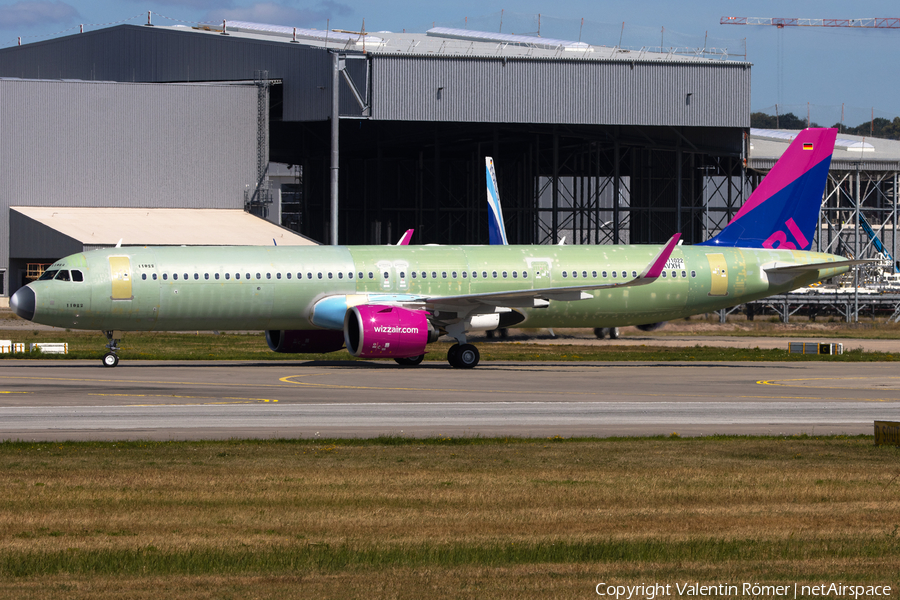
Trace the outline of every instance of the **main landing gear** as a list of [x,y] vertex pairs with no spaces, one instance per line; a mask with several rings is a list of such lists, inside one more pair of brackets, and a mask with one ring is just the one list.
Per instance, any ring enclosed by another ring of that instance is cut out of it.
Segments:
[[478,350],[474,345],[466,343],[453,345],[448,351],[447,357],[451,367],[469,369],[476,367],[480,359],[480,354]]
[[103,333],[107,336],[108,343],[106,347],[109,351],[103,356],[102,361],[103,366],[111,368],[117,366],[119,359],[117,355],[119,348],[119,343],[122,333],[117,331],[106,331]]

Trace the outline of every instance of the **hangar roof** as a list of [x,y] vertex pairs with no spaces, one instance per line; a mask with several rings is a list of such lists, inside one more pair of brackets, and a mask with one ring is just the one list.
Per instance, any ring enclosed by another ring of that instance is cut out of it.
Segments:
[[[849,170],[888,171],[900,171],[900,141],[839,133],[836,140],[830,170],[835,171]],[[754,169],[765,170],[770,169],[787,148],[789,144],[799,132],[798,130],[778,130],[751,128],[750,136],[749,166]]]
[[[674,48],[665,52],[655,51],[645,48],[636,50],[611,46],[598,46],[578,41],[563,40],[530,35],[507,34],[455,28],[435,27],[425,32],[383,32],[369,33],[299,28],[242,21],[226,21],[227,34],[254,39],[278,40],[316,47],[365,52],[372,54],[393,54],[478,57],[568,58],[577,59],[636,61],[707,61],[714,57],[723,60],[726,56]],[[217,34],[223,33],[223,26],[201,25],[189,28],[181,25],[169,28]]]
[[269,246],[275,242],[279,245],[316,245],[316,242],[242,210],[214,209],[81,208],[12,206],[11,209],[47,227],[92,247],[115,246],[120,240],[123,246],[143,246],[206,245]]

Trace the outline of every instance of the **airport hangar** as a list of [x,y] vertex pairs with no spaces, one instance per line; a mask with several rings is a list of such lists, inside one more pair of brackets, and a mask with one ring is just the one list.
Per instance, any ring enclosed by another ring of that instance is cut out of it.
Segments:
[[[28,280],[28,267],[94,246],[170,243],[149,222],[124,231],[129,215],[109,220],[94,208],[132,210],[131,217],[171,208],[166,227],[188,233],[217,228],[213,214],[190,211],[247,211],[277,222],[273,230],[248,239],[222,230],[217,243],[266,243],[285,232],[280,223],[314,240],[355,244],[393,242],[406,228],[416,228],[414,243],[486,243],[487,234],[483,157],[494,156],[510,243],[555,243],[565,235],[568,243],[655,243],[680,230],[691,243],[728,221],[749,190],[745,164],[749,121],[750,63],[529,37],[437,29],[424,34],[352,34],[227,22],[226,28],[122,25],[0,50],[0,135],[3,181],[0,203],[0,267],[9,269],[3,288],[8,295]],[[705,211],[706,183],[715,175],[720,203]],[[80,222],[69,230],[58,224],[65,219]],[[269,174],[285,174],[276,186]]]

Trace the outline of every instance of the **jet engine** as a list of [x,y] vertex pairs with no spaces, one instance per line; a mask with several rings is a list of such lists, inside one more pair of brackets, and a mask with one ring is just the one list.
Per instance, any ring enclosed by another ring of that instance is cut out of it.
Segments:
[[344,337],[342,331],[324,330],[267,330],[266,335],[266,341],[271,350],[281,353],[326,353],[340,350],[344,344]]
[[365,304],[351,307],[346,311],[344,322],[344,341],[349,352],[354,356],[365,358],[390,357],[395,358],[406,358],[424,355],[426,344],[437,340],[439,333],[428,321],[428,313],[423,310],[412,310],[394,306],[370,304]]

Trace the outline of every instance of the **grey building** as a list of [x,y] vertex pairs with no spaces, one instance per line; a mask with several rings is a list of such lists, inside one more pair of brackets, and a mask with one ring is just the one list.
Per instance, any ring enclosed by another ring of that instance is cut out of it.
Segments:
[[[217,134],[235,128],[228,145],[261,122],[269,128],[256,128],[257,141],[243,139],[245,153],[256,153],[256,186],[248,190],[247,207],[265,213],[272,198],[264,179],[268,161],[280,162],[296,178],[281,190],[281,208],[268,211],[298,231],[319,240],[346,243],[388,243],[396,232],[415,227],[417,243],[480,243],[488,240],[484,193],[484,156],[494,156],[511,243],[551,243],[564,234],[570,243],[658,242],[680,229],[689,241],[699,241],[705,232],[703,197],[706,179],[714,174],[731,182],[721,190],[726,203],[715,218],[724,222],[742,201],[749,109],[750,63],[594,46],[557,40],[435,29],[423,34],[347,34],[229,22],[226,28],[121,26],[0,50],[0,77],[78,79],[162,84],[247,81],[244,116],[216,119]],[[217,101],[200,91],[232,90],[234,86],[192,86],[182,111],[217,112]],[[211,147],[192,138],[189,153],[214,169]],[[105,129],[119,128],[110,118],[140,113],[125,105],[105,114]],[[165,179],[185,165],[158,164],[154,174]]]
[[[202,228],[209,215],[188,209],[228,209],[243,213],[247,191],[256,188],[258,122],[256,114],[258,95],[255,85],[207,84],[149,84],[77,81],[1,79],[0,84],[0,269],[4,293],[10,293],[41,272],[41,266],[69,253],[100,245],[152,243],[168,228]],[[86,221],[91,227],[82,239],[74,239],[45,222],[10,207],[58,207],[67,219]],[[74,207],[176,209],[167,222],[154,225],[140,213],[132,215],[130,228],[98,211],[80,215],[62,210]],[[276,236],[261,232],[256,243],[269,243]],[[135,236],[134,223],[143,224],[144,233]],[[247,243],[221,237],[219,243]]]

